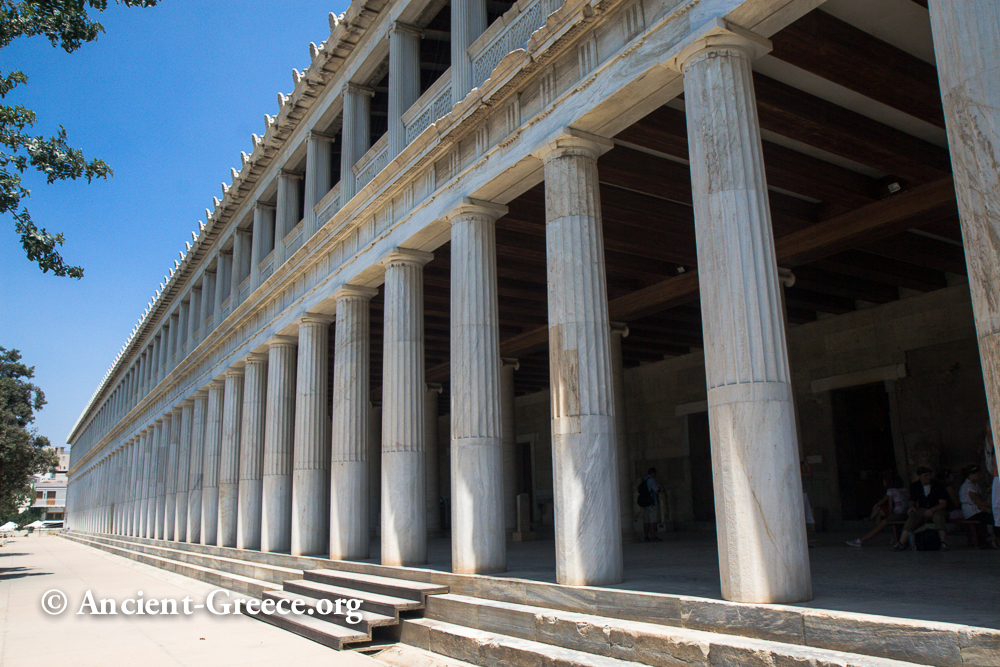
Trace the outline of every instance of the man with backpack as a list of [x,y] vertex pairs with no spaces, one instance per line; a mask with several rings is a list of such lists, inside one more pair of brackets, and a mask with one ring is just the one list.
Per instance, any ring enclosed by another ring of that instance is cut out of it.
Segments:
[[637,503],[642,510],[643,518],[644,542],[662,541],[656,535],[659,516],[659,488],[655,480],[656,469],[652,466],[648,471],[647,476],[639,483]]

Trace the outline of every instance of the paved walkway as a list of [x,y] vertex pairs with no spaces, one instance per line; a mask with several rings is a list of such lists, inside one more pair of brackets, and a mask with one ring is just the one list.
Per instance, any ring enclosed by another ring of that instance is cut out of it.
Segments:
[[[113,616],[76,615],[88,588],[96,598],[124,599],[150,598],[182,600],[185,596],[192,598],[191,605],[202,604],[214,588],[192,579],[134,562],[51,535],[10,540],[0,550],[0,667],[24,667],[42,665],[113,667],[140,664],[144,667],[190,665],[236,666],[303,664],[319,664],[349,667],[373,667],[382,663],[352,652],[338,652],[268,624],[242,616],[215,616],[203,609],[186,616],[117,615]],[[68,598],[68,607],[61,615],[47,615],[40,606],[44,592],[59,588]]]

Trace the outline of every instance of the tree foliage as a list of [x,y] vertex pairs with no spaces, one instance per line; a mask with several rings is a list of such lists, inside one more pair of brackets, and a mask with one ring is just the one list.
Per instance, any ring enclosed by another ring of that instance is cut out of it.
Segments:
[[[64,243],[63,235],[50,233],[37,227],[21,202],[32,193],[22,185],[21,176],[28,168],[43,173],[49,185],[60,180],[85,178],[89,184],[95,177],[105,179],[113,174],[111,168],[101,159],[87,160],[82,151],[69,146],[65,129],[61,125],[59,132],[53,137],[33,136],[27,132],[37,122],[35,113],[21,105],[0,104],[0,214],[11,213],[26,256],[45,272],[52,270],[55,275],[82,278],[83,267],[66,265],[57,248]],[[88,9],[104,12],[108,4],[107,0],[0,0],[0,50],[19,37],[45,36],[54,47],[71,54],[85,43],[95,40],[104,29],[88,15]],[[27,84],[28,78],[21,70],[6,72],[0,71],[0,101],[18,86]],[[127,6],[149,7],[157,4],[157,0],[115,0]]]
[[33,378],[34,368],[20,363],[21,356],[18,350],[7,350],[0,346],[0,515],[16,512],[31,491],[31,476],[49,471],[58,463],[58,457],[50,450],[44,450],[50,441],[29,428],[34,420],[34,413],[45,405],[44,393],[36,386],[28,381]]

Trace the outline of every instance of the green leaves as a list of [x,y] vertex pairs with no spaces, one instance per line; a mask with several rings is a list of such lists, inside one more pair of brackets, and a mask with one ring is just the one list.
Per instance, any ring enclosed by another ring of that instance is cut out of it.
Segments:
[[[61,126],[58,134],[52,137],[32,136],[25,132],[36,122],[36,114],[22,105],[0,105],[0,214],[11,213],[26,256],[45,272],[52,270],[55,276],[83,278],[83,267],[66,265],[57,248],[65,242],[62,234],[49,234],[44,228],[38,229],[20,200],[30,197],[30,191],[21,185],[21,175],[29,168],[44,174],[48,185],[63,180],[106,178],[113,175],[111,168],[100,159],[87,160],[82,151],[69,146],[65,129]],[[107,0],[0,0],[0,50],[19,37],[46,36],[53,46],[71,53],[87,42],[95,40],[105,29],[88,15],[88,7],[102,13],[108,6]],[[0,74],[0,100],[18,86],[27,84],[28,78],[21,70]],[[132,7],[150,7],[156,5],[158,0],[115,0],[120,4]]]

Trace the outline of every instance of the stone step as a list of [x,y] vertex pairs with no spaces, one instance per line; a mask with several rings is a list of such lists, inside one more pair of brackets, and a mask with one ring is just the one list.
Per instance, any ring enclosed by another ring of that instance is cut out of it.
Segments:
[[195,579],[211,585],[245,595],[249,597],[260,598],[265,591],[276,590],[280,587],[276,583],[232,573],[225,571],[132,550],[126,547],[90,539],[79,534],[65,533],[62,536],[78,543],[126,558]]
[[427,595],[434,595],[448,592],[447,586],[393,578],[389,577],[336,570],[329,569],[305,571],[303,576],[306,580],[319,582],[354,590],[414,600],[422,603]]
[[305,614],[300,615],[292,614],[270,614],[258,613],[250,616],[312,640],[336,650],[342,650],[349,644],[353,646],[368,644],[372,640],[369,634],[330,622],[326,620]]
[[[464,626],[484,632],[553,645],[593,654],[651,665],[660,665],[666,655],[678,664],[693,667],[721,664],[793,667],[808,664],[812,667],[840,667],[847,665],[884,666],[912,666],[916,663],[819,648],[636,621],[630,621],[589,614],[448,594],[428,598],[425,619]],[[404,622],[403,638],[408,637]]]
[[[264,591],[264,599],[285,600],[292,602],[299,600],[307,610],[312,610],[312,617],[330,622],[371,635],[374,628],[396,625],[399,619],[394,615],[390,616],[363,610],[354,612],[361,615],[361,620],[354,624],[348,623],[346,609],[342,607],[343,614],[335,614],[336,606],[333,613],[321,614],[317,608],[317,603],[322,599],[327,599],[335,603],[338,598],[325,596],[318,598],[285,590],[280,591]],[[356,598],[360,594],[356,593],[352,596],[346,596]]]
[[332,599],[343,597],[360,596],[363,601],[362,606],[363,610],[394,617],[398,619],[399,612],[423,609],[423,603],[415,600],[361,591],[304,579],[285,581],[283,585],[284,590],[315,598],[326,597]]

